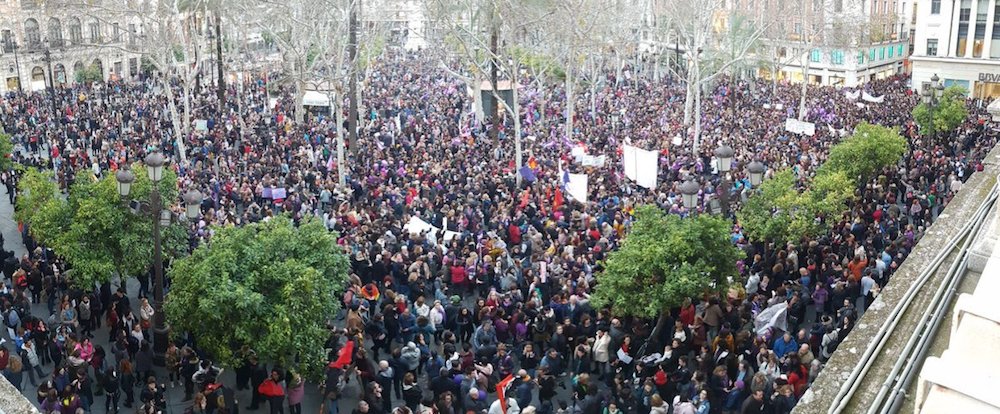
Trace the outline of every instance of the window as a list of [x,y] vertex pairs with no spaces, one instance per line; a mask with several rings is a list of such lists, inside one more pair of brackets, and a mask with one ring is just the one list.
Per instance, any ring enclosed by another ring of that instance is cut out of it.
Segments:
[[989,52],[990,58],[1000,58],[1000,2],[997,2],[994,12],[994,19],[993,26],[991,47]]
[[967,49],[967,39],[969,31],[969,26],[971,14],[971,0],[962,0],[959,15],[958,40],[956,43],[955,55],[959,57],[964,57]]
[[858,53],[857,58],[857,62],[859,65],[864,64],[865,60],[865,55],[864,51],[859,50]]
[[90,40],[91,43],[96,44],[101,43],[101,38],[100,27],[98,22],[93,22],[89,24]]
[[834,0],[834,11],[837,12],[842,12],[843,10],[843,0]]
[[[129,23],[128,27],[129,37],[128,41],[130,45],[134,46],[136,42],[136,27],[134,23]],[[135,74],[135,71],[130,72]]]
[[121,41],[121,31],[120,24],[118,23],[113,23],[113,38],[116,43]]
[[936,14],[934,15],[940,14],[941,10],[941,0],[932,0],[931,3],[931,14]]
[[927,48],[926,55],[929,56],[937,56],[938,52],[938,39],[927,39]]
[[879,47],[879,60],[885,60],[886,56],[885,55],[885,47],[881,47],[880,49]]
[[835,65],[842,65],[844,62],[844,52],[839,50],[835,50],[831,52],[831,63]]
[[897,48],[897,56],[902,58],[903,56],[904,58],[904,46],[903,44],[899,44]]
[[74,44],[79,44],[83,42],[81,21],[77,18],[71,18],[69,23],[70,41]]
[[25,21],[24,25],[25,29],[25,39],[28,47],[39,47],[41,43],[41,35],[39,25],[37,21],[32,18],[30,18]]
[[978,4],[976,18],[976,24],[974,34],[974,39],[972,47],[973,58],[982,58],[983,52],[984,42],[987,23],[988,11],[988,2],[980,1]]
[[63,44],[63,39],[62,32],[61,23],[58,18],[53,17],[49,19],[48,28],[48,38],[52,47],[61,47]]
[[821,58],[821,51],[818,49],[812,49],[810,53],[810,61],[813,62],[820,62]]
[[14,39],[11,30],[2,30],[2,44],[4,53],[12,53],[14,50]]
[[875,48],[871,48],[869,52],[869,62],[877,60],[876,59],[876,50]]
[[892,59],[894,56],[895,47],[891,46],[889,47],[888,48],[888,58]]

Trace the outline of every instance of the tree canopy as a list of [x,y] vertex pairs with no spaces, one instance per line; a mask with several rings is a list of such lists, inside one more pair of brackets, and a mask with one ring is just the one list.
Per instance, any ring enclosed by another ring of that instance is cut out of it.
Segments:
[[942,132],[952,131],[967,119],[968,113],[965,103],[965,89],[960,86],[954,85],[945,89],[937,105],[932,108],[927,103],[921,103],[913,109],[912,115],[922,134],[930,136]]
[[635,222],[619,250],[610,253],[603,272],[597,275],[598,283],[591,299],[599,306],[610,305],[614,313],[644,317],[655,317],[672,307],[679,306],[685,298],[699,296],[710,291],[720,292],[727,288],[730,278],[736,275],[736,263],[742,254],[730,241],[731,224],[728,220],[706,214],[685,218],[669,214],[654,206],[645,205],[637,209]]
[[10,134],[0,133],[0,170],[5,171],[10,170],[13,166],[12,154],[14,146]]
[[781,243],[797,241],[803,237],[816,237],[829,231],[829,223],[846,210],[846,202],[853,197],[854,184],[843,172],[833,171],[819,175],[800,186],[792,170],[788,169],[779,172],[761,184],[757,193],[750,197],[737,213],[737,219],[751,240]]
[[324,344],[329,334],[323,322],[334,316],[339,307],[338,293],[342,291],[349,267],[348,259],[336,242],[336,234],[329,232],[321,222],[314,218],[303,219],[297,228],[287,216],[279,216],[267,221],[244,226],[217,229],[209,242],[198,247],[192,255],[176,261],[171,268],[172,286],[164,305],[167,319],[174,334],[189,333],[195,337],[200,348],[209,352],[224,364],[232,365],[237,362],[234,350],[245,344],[253,347],[262,360],[275,362],[313,377],[321,375],[325,359]]
[[856,185],[863,185],[885,168],[895,165],[905,153],[907,149],[907,142],[899,133],[898,128],[890,128],[862,122],[856,126],[853,134],[841,142],[832,147],[827,161],[819,169],[816,174],[821,175],[842,172],[851,180],[856,180]]
[[[117,182],[112,173],[100,180],[93,176],[82,177],[73,184],[67,199],[60,196],[50,173],[42,173],[29,169],[19,184],[22,195],[17,202],[16,218],[29,224],[29,231],[35,239],[51,248],[68,262],[73,270],[69,277],[75,285],[86,288],[108,281],[114,273],[126,277],[148,271],[153,256],[152,219],[149,215],[132,213],[118,193]],[[187,245],[186,229],[179,225],[171,225],[162,229],[164,252],[169,257],[183,253]],[[146,169],[137,164],[133,169],[137,178],[132,187],[130,199],[149,200],[152,184],[146,174]],[[159,187],[163,203],[168,207],[177,197],[176,174],[166,167]]]

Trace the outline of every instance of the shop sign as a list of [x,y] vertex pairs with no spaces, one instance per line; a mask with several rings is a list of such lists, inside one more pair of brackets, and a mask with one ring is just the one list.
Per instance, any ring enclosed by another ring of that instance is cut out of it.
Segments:
[[1000,83],[1000,73],[979,73],[979,81],[989,83]]

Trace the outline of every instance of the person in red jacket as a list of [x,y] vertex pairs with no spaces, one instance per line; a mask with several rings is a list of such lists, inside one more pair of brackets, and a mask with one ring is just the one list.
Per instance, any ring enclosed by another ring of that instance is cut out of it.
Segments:
[[284,389],[281,384],[281,373],[277,370],[272,370],[269,378],[267,379],[258,386],[258,393],[270,402],[270,414],[283,414],[283,405],[285,393]]

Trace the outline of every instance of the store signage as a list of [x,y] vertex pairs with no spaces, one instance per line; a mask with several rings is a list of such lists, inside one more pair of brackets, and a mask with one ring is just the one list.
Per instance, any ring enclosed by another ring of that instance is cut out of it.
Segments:
[[979,81],[989,83],[1000,83],[1000,73],[979,73]]

